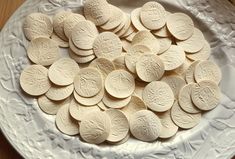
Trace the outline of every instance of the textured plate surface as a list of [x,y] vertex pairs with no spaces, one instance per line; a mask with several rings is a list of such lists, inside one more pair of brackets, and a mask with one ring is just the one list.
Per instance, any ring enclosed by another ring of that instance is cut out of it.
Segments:
[[[145,158],[143,159],[158,159],[163,158],[172,159],[177,158],[204,159],[219,158],[217,159],[231,158],[235,153],[235,86],[234,82],[235,76],[235,9],[228,1],[222,0],[159,0],[163,6],[172,12],[184,12],[193,18],[197,26],[201,29],[212,48],[212,54],[209,58],[218,64],[222,71],[222,79],[220,86],[223,94],[220,105],[208,113],[203,114],[202,120],[199,125],[190,130],[180,132],[172,139],[165,141],[158,141],[151,143],[142,142],[134,139],[130,139],[124,144],[116,146],[104,145],[99,146],[85,143],[81,141],[78,136],[72,137],[64,135],[57,130],[54,124],[55,117],[43,113],[37,105],[36,100],[26,95],[19,87],[19,75],[22,70],[29,62],[26,56],[26,50],[28,43],[22,31],[22,24],[25,18],[29,13],[36,12],[41,12],[52,15],[60,10],[68,10],[81,11],[82,0],[27,0],[10,19],[1,32],[0,39],[0,61],[1,65],[0,70],[0,123],[1,129],[5,135],[15,148],[21,153],[23,157],[30,159],[43,158],[60,159],[67,158],[69,155],[71,159],[79,158],[114,159],[120,158],[131,159]],[[142,6],[148,0],[109,0],[112,4],[119,6],[126,11]]]

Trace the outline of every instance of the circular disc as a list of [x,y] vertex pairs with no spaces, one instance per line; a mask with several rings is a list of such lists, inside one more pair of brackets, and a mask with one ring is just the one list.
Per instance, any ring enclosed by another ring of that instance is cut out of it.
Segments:
[[201,113],[193,114],[188,113],[182,110],[178,103],[178,101],[175,101],[175,102],[171,110],[171,117],[175,124],[181,128],[184,129],[188,129],[192,128],[197,125],[200,121],[201,117]]
[[200,81],[199,83],[195,84],[193,88],[192,87],[192,92],[191,96],[192,100],[196,107],[200,109],[200,110],[204,110],[206,111],[210,110],[214,108],[219,104],[220,100],[220,90],[216,83],[212,82],[214,81],[207,80],[203,80],[205,81]]
[[74,79],[74,83],[75,89],[78,94],[83,97],[91,97],[97,95],[100,91],[102,88],[103,84],[102,80],[103,81],[101,73],[96,69],[91,67],[89,67],[81,69],[75,77]]
[[99,144],[105,141],[108,137],[110,133],[111,126],[111,122],[109,116],[104,112],[98,111],[94,111],[96,112],[91,112],[87,114],[86,118],[83,119],[80,124],[80,134],[83,140],[84,140],[89,143],[98,144]]
[[162,127],[159,137],[164,139],[169,138],[173,136],[177,133],[178,129],[178,127],[173,121],[171,118],[171,110],[168,110],[168,111],[161,113],[157,113],[157,115],[160,119],[162,126]]
[[194,24],[191,18],[187,15],[183,13],[173,13],[175,14],[170,14],[167,18],[167,27],[170,33],[176,38],[180,40],[185,40],[191,37],[194,31]]
[[51,84],[48,77],[48,69],[40,65],[32,65],[27,67],[23,70],[23,71],[20,76],[20,83],[21,87],[24,91],[30,95],[34,96],[38,96],[43,94],[47,92],[51,86]]
[[38,37],[45,37],[49,38],[52,34],[53,30],[53,25],[50,19],[50,17],[44,14],[40,13],[33,13],[29,15],[28,15],[25,20],[23,26],[24,33],[26,37],[28,40],[32,40]]
[[98,35],[99,34],[97,29],[95,25],[91,22],[87,20],[85,20],[77,23],[74,27],[72,31],[73,32],[71,36],[71,38],[75,46],[81,49],[85,49],[85,50],[94,48],[92,46],[95,39]]
[[141,9],[140,13],[140,17],[142,22],[144,26],[151,30],[156,30],[161,28],[166,24],[166,20],[167,14],[164,8],[161,4],[160,4],[156,2],[153,1],[145,3]]
[[102,25],[108,21],[110,19],[111,15],[111,8],[109,4],[108,4],[106,0],[86,0],[84,4],[84,14],[86,18],[94,23],[98,26]]
[[153,110],[154,111],[159,112],[163,112],[170,109],[172,107],[174,100],[174,95],[169,85],[164,82],[159,81],[156,81],[152,82],[146,86],[143,92],[143,100],[147,106],[149,108]]
[[124,70],[116,70],[112,72],[107,76],[107,77],[105,81],[105,87],[108,93],[114,97],[119,98],[124,98],[128,97],[134,92],[135,86],[134,77],[128,72]]
[[156,55],[152,54],[145,54],[140,57],[138,62],[136,64],[136,70],[138,77],[142,80],[146,82],[150,82],[153,81],[158,80],[163,76],[164,72],[164,65],[160,58]]
[[60,59],[54,63],[53,63],[49,69],[48,75],[51,81],[52,82],[57,85],[63,86],[72,84],[74,80],[74,78],[79,71],[79,67],[78,65],[73,59],[69,58],[62,58]]
[[222,76],[220,68],[214,63],[211,61],[202,61],[198,63],[195,68],[194,76],[196,81],[199,82],[203,80],[211,80],[215,82],[217,85],[221,80]]
[[32,40],[29,44],[28,51],[27,49],[27,54],[29,58],[33,63],[38,64],[45,66],[48,66],[52,64],[57,60],[58,60],[60,56],[59,52],[59,48],[55,41],[52,40],[48,38],[43,37],[39,37]]
[[129,123],[127,118],[120,110],[114,109],[109,109],[105,111],[106,115],[107,113],[111,121],[111,127],[109,135],[107,139],[107,141],[113,142],[117,142],[120,141],[125,138],[129,131]]
[[130,118],[130,130],[133,136],[140,140],[145,141],[153,141],[157,139],[159,137],[161,130],[162,127],[160,119],[152,112],[148,110],[140,110],[132,115]]
[[64,106],[59,109],[57,114],[56,117],[55,121],[58,129],[63,133],[69,135],[74,135],[79,134],[79,126],[78,122],[71,117],[69,113],[69,105],[66,105]]
[[109,32],[104,32],[100,34],[99,35],[95,40],[93,44],[93,49],[95,54],[98,58],[100,57],[109,58],[107,59],[112,59],[121,55],[122,49],[122,43],[118,36],[113,33]]

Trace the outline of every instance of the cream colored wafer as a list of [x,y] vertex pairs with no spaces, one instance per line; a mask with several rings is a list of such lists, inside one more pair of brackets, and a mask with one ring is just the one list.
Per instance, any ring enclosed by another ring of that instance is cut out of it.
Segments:
[[115,28],[121,24],[124,20],[125,17],[124,16],[125,13],[120,9],[117,7],[113,5],[109,5],[111,10],[112,10],[111,16],[109,20],[107,22],[100,26],[102,29],[107,30],[111,30]]
[[64,29],[64,22],[67,17],[73,13],[69,11],[61,11],[57,13],[53,18],[53,27],[56,34],[62,39],[66,41],[68,41],[68,39],[65,34]]
[[194,29],[193,35],[189,38],[183,41],[176,41],[177,45],[181,47],[182,47],[183,50],[188,53],[195,53],[201,50],[203,47],[205,43],[204,37],[202,32],[199,29],[195,28]]
[[113,33],[109,32],[104,32],[100,34],[99,35],[95,40],[93,44],[93,49],[95,54],[98,58],[102,57],[110,59],[114,59],[116,57],[120,56],[122,51],[122,43],[118,36]]
[[49,38],[52,34],[53,30],[53,26],[49,16],[46,15],[41,13],[33,13],[29,15],[28,15],[25,20],[23,26],[23,30],[25,35],[28,40],[32,40],[38,37],[45,37]]
[[220,68],[214,63],[211,61],[202,61],[198,63],[195,68],[194,76],[196,81],[199,82],[203,80],[211,80],[215,82],[217,85],[221,81],[222,75]]
[[126,98],[117,98],[113,97],[106,92],[105,92],[104,96],[102,100],[102,101],[107,107],[111,108],[115,108],[115,109],[119,108],[123,108],[124,107],[130,102],[131,98],[131,96],[130,96]]
[[98,111],[94,112],[88,113],[85,119],[81,121],[80,126],[80,134],[83,140],[84,140],[89,143],[98,144],[99,144],[105,141],[108,137],[110,133],[111,126],[111,122],[109,117],[105,112]]
[[145,3],[141,9],[140,13],[140,17],[141,21],[145,27],[151,30],[156,30],[161,28],[166,24],[166,20],[167,14],[163,6],[157,2],[152,1],[150,2]]
[[130,118],[130,130],[133,136],[138,139],[144,141],[153,141],[157,139],[159,137],[162,127],[160,119],[152,112],[148,110],[140,110],[132,115]]
[[193,102],[197,108],[198,108],[201,110],[207,111],[212,109],[216,107],[219,103],[220,99],[220,90],[216,83],[212,81],[208,80],[203,80],[193,86],[192,91],[191,97]]
[[173,75],[169,75],[171,76],[166,76],[161,79],[161,80],[165,82],[169,85],[173,92],[176,99],[178,99],[179,91],[182,90],[180,89],[186,85],[186,84],[185,80],[179,76]]
[[181,128],[184,129],[189,129],[194,127],[200,122],[201,118],[201,113],[193,114],[188,113],[182,110],[178,103],[178,101],[175,101],[173,106],[171,110],[171,117],[175,124]]
[[101,90],[103,85],[102,78],[102,74],[96,69],[92,67],[88,67],[80,70],[77,74],[74,79],[74,86],[76,91],[80,96],[85,97],[91,97],[97,95]]
[[71,117],[69,113],[69,105],[66,105],[64,106],[59,109],[57,114],[56,117],[55,121],[58,129],[63,133],[69,135],[74,135],[79,134],[79,126],[78,122]]
[[97,69],[102,74],[103,78],[104,81],[105,79],[109,73],[115,70],[115,67],[113,63],[111,63],[113,62],[105,58],[98,58],[94,60],[90,63],[89,67],[93,67]]
[[49,69],[48,75],[50,80],[55,84],[58,85],[63,86],[72,84],[75,76],[79,71],[79,67],[77,63],[72,59],[68,58],[62,58],[60,59],[54,63],[53,63]]
[[52,115],[56,115],[59,109],[62,107],[66,105],[69,105],[70,103],[70,98],[64,99],[66,100],[59,101],[55,101],[51,100],[44,95],[40,96],[37,100],[38,104],[42,111],[48,114]]
[[192,90],[195,84],[196,83],[191,83],[187,85],[186,85],[181,89],[179,93],[179,97],[178,99],[180,107],[185,111],[189,113],[199,113],[200,111],[194,104],[191,98]]
[[24,91],[30,95],[34,96],[38,96],[43,94],[47,92],[51,86],[51,84],[47,75],[48,73],[48,69],[40,65],[33,65],[26,67],[22,72],[20,76],[20,83],[21,87]]
[[78,102],[83,105],[88,106],[90,106],[98,104],[102,99],[104,95],[104,88],[102,88],[100,92],[96,95],[90,98],[83,97],[78,95],[76,91],[74,91],[74,96],[77,102]]
[[69,112],[71,116],[75,119],[79,121],[81,121],[85,119],[86,119],[87,115],[88,114],[94,111],[100,111],[99,107],[97,105],[87,106],[80,104],[73,98],[72,99],[69,106]]
[[185,59],[185,53],[181,47],[175,45],[171,45],[171,46],[168,50],[163,53],[164,54],[159,55],[160,59],[163,61],[166,72],[167,71],[173,70],[179,67],[184,63]]
[[140,59],[143,54],[152,54],[151,49],[144,45],[140,45],[136,44],[138,45],[131,46],[127,52],[127,54],[125,56],[125,62],[126,66],[130,72],[134,73],[135,75],[136,73],[136,64]]
[[141,30],[148,30],[142,23],[140,19],[140,14],[141,8],[138,8],[134,9],[131,13],[131,19],[132,23],[136,29],[140,31]]
[[72,84],[71,84],[67,86],[60,86],[52,85],[52,87],[47,91],[45,95],[46,95],[46,97],[52,100],[57,101],[63,100],[67,98],[73,93],[74,89],[74,85]]
[[72,33],[73,28],[81,21],[84,21],[85,20],[84,16],[80,14],[73,13],[69,15],[64,21],[64,32],[67,38],[69,39]]
[[146,86],[143,92],[143,100],[147,106],[149,108],[153,110],[154,111],[159,112],[163,112],[168,110],[172,107],[174,100],[174,95],[170,87],[167,83],[159,81],[156,81],[152,82]]
[[109,117],[111,121],[111,127],[109,135],[107,139],[107,141],[114,142],[118,142],[125,138],[129,131],[129,123],[127,118],[120,110],[114,109],[109,109],[105,111],[105,112]]
[[163,76],[164,72],[164,65],[160,58],[156,55],[152,54],[144,54],[146,55],[142,55],[139,60],[136,64],[136,70],[138,77],[142,80],[146,82],[150,82],[153,81],[158,80]]
[[29,58],[33,63],[45,66],[48,66],[55,62],[55,61],[59,59],[60,55],[59,52],[59,48],[57,44],[52,40],[48,38],[43,37],[39,37],[32,40],[29,44],[29,46],[27,50],[27,54]]
[[173,13],[175,14],[170,14],[167,18],[167,27],[170,33],[176,38],[180,40],[185,40],[189,38],[193,35],[194,29],[194,24],[191,18],[187,15],[183,13]]
[[53,33],[52,32],[51,39],[55,41],[59,47],[64,48],[68,48],[69,47],[69,43],[66,41],[65,41],[58,36],[57,34]]
[[192,63],[188,68],[185,73],[185,78],[187,83],[196,83],[194,76],[194,73],[196,65],[201,61],[196,61]]
[[129,119],[131,115],[132,115],[136,112],[140,111],[141,110],[147,110],[147,107],[141,98],[137,96],[132,96],[130,101],[126,106],[121,109],[121,110],[128,118]]
[[210,44],[205,40],[203,48],[199,51],[194,53],[195,54],[186,54],[186,56],[190,59],[195,61],[196,60],[207,60],[209,58],[211,51]]
[[83,21],[78,22],[78,24],[73,27],[71,38],[75,46],[81,49],[91,49],[94,47],[92,46],[95,39],[98,35],[99,34],[97,29],[95,25],[91,22],[87,20]]
[[106,0],[86,0],[84,4],[84,14],[87,20],[89,20],[96,24],[98,26],[102,25],[107,22],[108,22],[111,16],[111,12],[112,13],[110,5],[108,4]]
[[135,88],[134,77],[128,72],[124,70],[116,70],[112,72],[107,76],[107,77],[105,81],[105,87],[108,93],[114,97],[119,98],[124,98],[128,97],[133,93]]
[[168,111],[161,113],[157,113],[157,115],[160,119],[162,127],[159,137],[164,139],[169,138],[173,136],[177,133],[178,129],[178,126],[172,121],[171,117],[170,113],[171,115],[171,110],[168,110]]

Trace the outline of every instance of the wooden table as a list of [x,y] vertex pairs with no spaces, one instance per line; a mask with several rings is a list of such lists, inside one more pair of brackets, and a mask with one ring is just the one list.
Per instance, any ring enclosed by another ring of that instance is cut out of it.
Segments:
[[[2,28],[7,20],[11,15],[24,1],[25,0],[0,0],[0,29]],[[22,159],[22,158],[9,143],[5,138],[1,132],[0,133],[0,159]],[[235,157],[233,158],[234,159],[235,159]]]

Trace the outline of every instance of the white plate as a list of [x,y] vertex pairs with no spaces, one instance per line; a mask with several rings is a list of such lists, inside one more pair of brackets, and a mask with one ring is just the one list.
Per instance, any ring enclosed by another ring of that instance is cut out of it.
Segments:
[[[131,159],[137,158],[152,159],[165,158],[169,159],[178,158],[185,158],[206,159],[217,158],[222,159],[232,157],[235,152],[235,70],[235,8],[226,0],[159,0],[169,11],[176,12],[184,12],[191,15],[198,26],[204,32],[206,39],[210,42],[212,49],[212,55],[210,59],[216,62],[222,70],[223,76],[220,86],[223,93],[220,105],[214,110],[204,114],[202,120],[199,125],[192,129],[187,131],[182,131],[173,138],[169,140],[159,141],[152,143],[143,142],[132,139],[124,144],[118,146],[104,145],[97,146],[85,143],[79,140],[79,137],[71,137],[64,135],[57,130],[54,123],[54,117],[44,114],[37,105],[36,100],[28,96],[22,92],[19,86],[19,77],[20,73],[25,66],[29,64],[26,54],[27,41],[23,35],[22,26],[25,16],[33,12],[41,12],[52,15],[60,10],[64,9],[81,10],[77,8],[82,4],[82,0],[27,0],[10,19],[3,29],[0,36],[0,91],[0,123],[1,129],[7,138],[23,157],[31,159],[61,159],[68,158],[73,159],[77,158],[116,159],[120,158]],[[111,0],[112,3],[128,11],[136,7],[140,7],[147,0]]]

